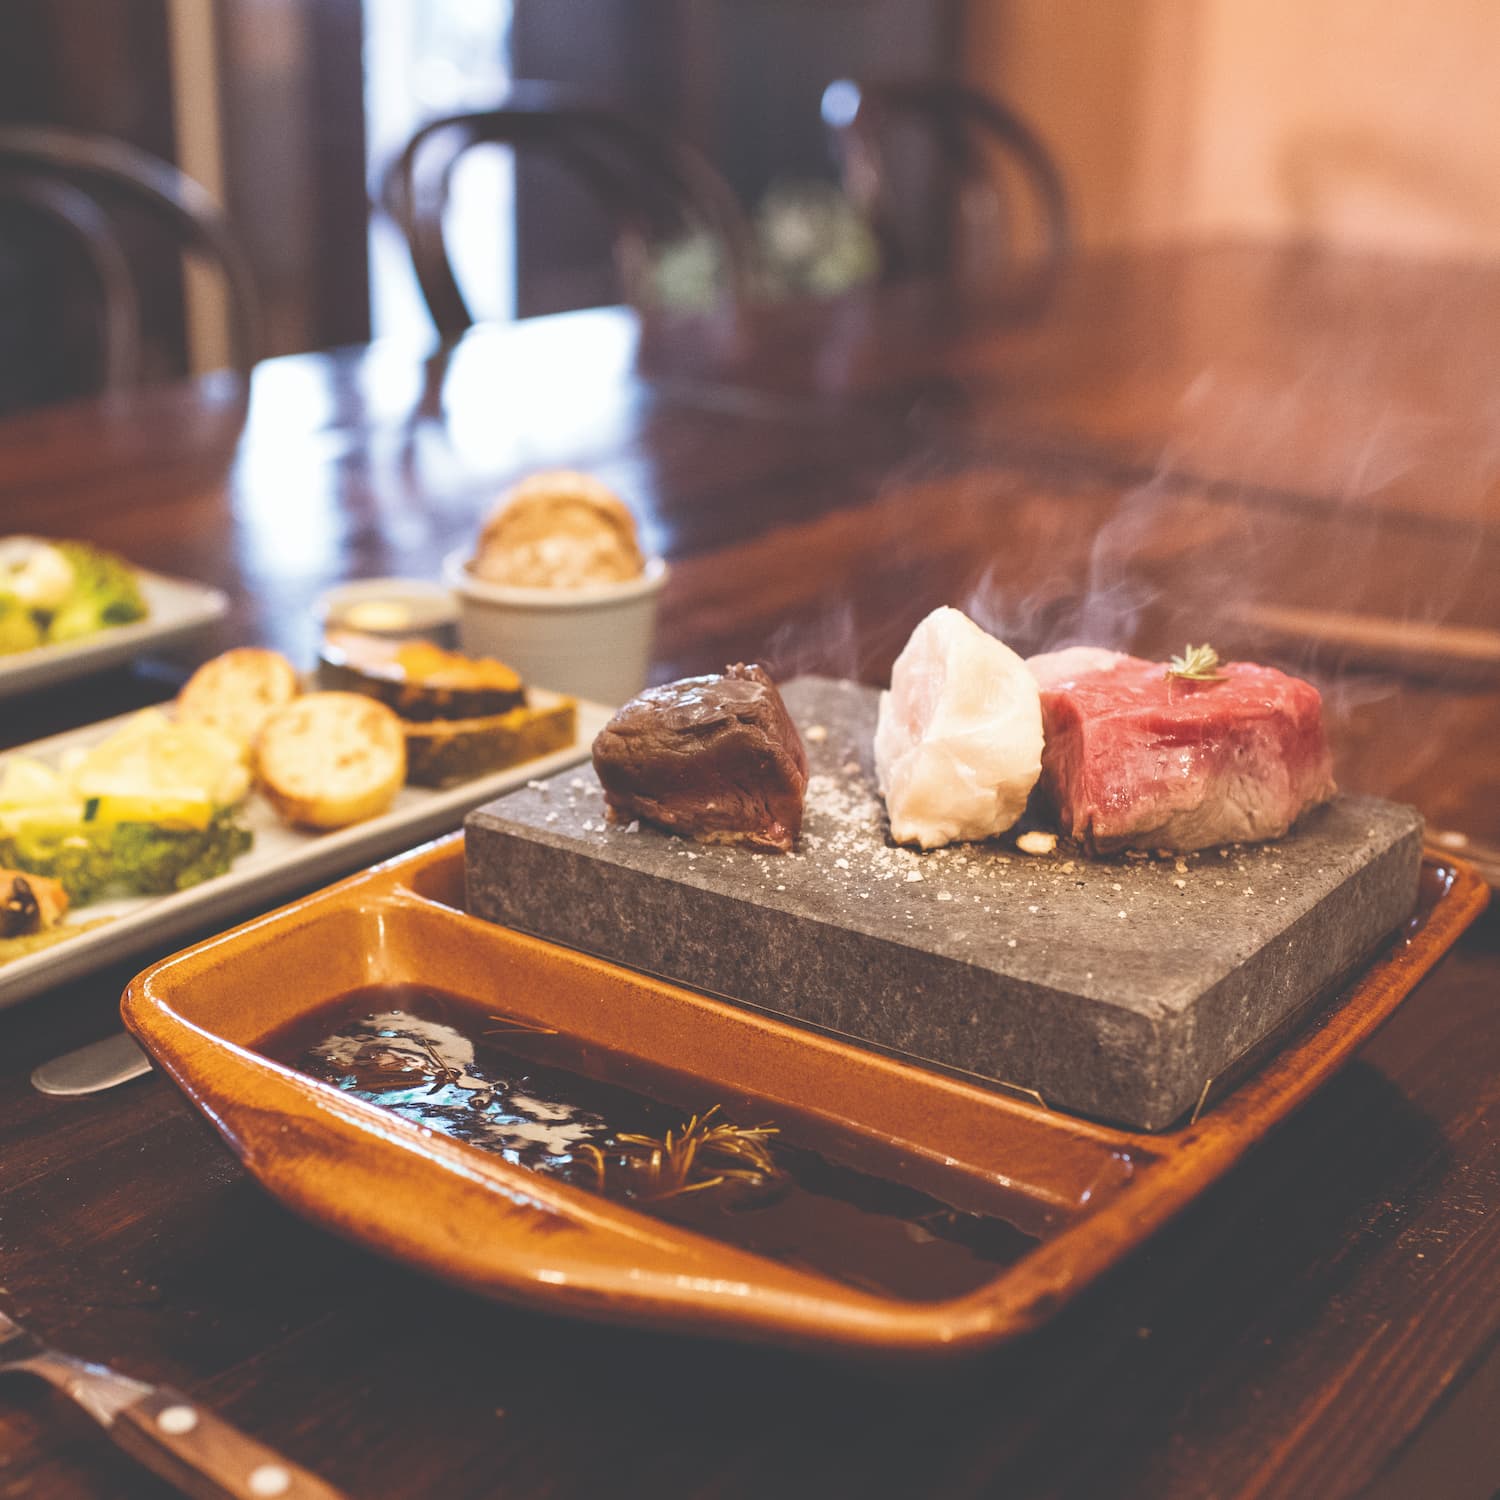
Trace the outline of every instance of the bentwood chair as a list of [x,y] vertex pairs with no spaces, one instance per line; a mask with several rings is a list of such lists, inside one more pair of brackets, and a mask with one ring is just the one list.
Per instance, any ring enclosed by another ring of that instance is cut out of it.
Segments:
[[406,238],[421,291],[442,339],[456,338],[475,321],[457,281],[444,236],[444,215],[456,163],[470,148],[488,143],[544,154],[564,166],[593,194],[611,224],[616,269],[627,302],[650,307],[652,246],[676,235],[707,235],[716,246],[727,294],[736,304],[750,295],[754,281],[753,242],[733,193],[699,152],[653,124],[622,110],[543,84],[519,83],[497,108],[438,117],[417,130],[386,174],[380,196]]
[[[840,167],[845,193],[867,216],[881,243],[885,278],[893,281],[917,275],[940,277],[978,289],[999,288],[1024,262],[1050,270],[1067,256],[1071,241],[1070,214],[1062,177],[1045,145],[1027,123],[1009,107],[985,93],[946,80],[914,79],[860,84],[846,78],[828,85],[821,109]],[[1029,198],[1033,237],[1040,245],[1029,255],[1024,252],[1017,210],[1023,197]],[[923,161],[927,182],[902,178],[901,162]],[[926,222],[913,223],[912,204],[924,201],[936,207]]]
[[140,363],[140,329],[138,305],[129,262],[111,221],[88,194],[66,182],[0,168],[0,223],[10,226],[12,245],[28,242],[38,247],[36,253],[49,255],[75,253],[88,273],[93,305],[97,311],[95,335],[101,387],[111,390],[126,387]]
[[231,326],[231,364],[246,373],[257,360],[260,343],[258,301],[252,275],[219,208],[202,186],[170,164],[120,140],[50,127],[0,127],[0,205],[45,221],[72,240],[86,260],[102,310],[101,365],[98,384],[108,391],[137,384],[142,376],[142,340],[137,288],[110,209],[133,210],[164,228],[174,250],[199,255],[217,268],[228,290]]

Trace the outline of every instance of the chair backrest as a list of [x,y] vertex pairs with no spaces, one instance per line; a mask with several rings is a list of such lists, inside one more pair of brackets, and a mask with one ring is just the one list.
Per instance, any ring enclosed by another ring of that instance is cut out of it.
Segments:
[[[941,79],[912,79],[860,84],[844,78],[827,86],[821,109],[833,141],[847,195],[865,212],[880,239],[888,280],[918,274],[972,280],[977,267],[985,280],[1000,283],[1020,260],[1014,229],[1012,172],[1030,195],[1041,233],[1040,262],[1047,269],[1064,260],[1071,246],[1070,214],[1063,179],[1045,145],[1027,123],[1005,104],[978,90]],[[943,180],[936,198],[945,222],[924,226],[924,249],[916,249],[905,208],[914,198],[910,185],[897,181],[891,140],[902,127],[918,132]],[[1010,164],[1010,173],[996,163],[997,154]]]
[[456,162],[470,148],[487,143],[543,152],[567,168],[594,194],[612,225],[616,263],[628,301],[648,304],[647,277],[653,231],[665,227],[709,235],[717,247],[729,295],[737,302],[750,295],[754,280],[752,238],[732,192],[701,154],[663,129],[626,112],[544,84],[517,84],[497,108],[444,116],[420,126],[387,172],[380,196],[405,235],[421,289],[441,338],[452,339],[475,321],[454,274],[444,237],[444,215]]
[[185,250],[202,256],[218,267],[229,292],[233,367],[247,373],[260,354],[259,306],[253,276],[220,209],[202,186],[172,165],[120,140],[50,127],[0,127],[0,195],[24,202],[71,230],[84,244],[105,301],[105,385],[132,384],[139,376],[139,319],[128,264],[110,225],[107,210],[111,201],[134,204],[162,224]]
[[[87,193],[65,181],[0,165],[0,214],[6,224],[37,223],[50,233],[44,243],[66,244],[78,252],[92,280],[94,293],[92,341],[97,353],[95,376],[104,390],[122,390],[137,381],[141,364],[141,340],[139,306],[129,261],[111,220]],[[56,330],[48,330],[47,341],[53,343]]]

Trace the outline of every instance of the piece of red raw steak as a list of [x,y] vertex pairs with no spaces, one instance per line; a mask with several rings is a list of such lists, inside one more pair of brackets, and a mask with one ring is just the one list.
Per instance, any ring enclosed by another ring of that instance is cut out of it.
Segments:
[[1165,665],[1094,648],[1077,648],[1032,658],[1028,662],[1041,687],[1045,740],[1040,787],[1063,831],[1097,854],[1132,849],[1184,852],[1230,843],[1262,841],[1284,835],[1303,812],[1331,798],[1336,791],[1322,722],[1320,694],[1312,685],[1269,667],[1237,662],[1221,666],[1219,681],[1198,682],[1168,677]]

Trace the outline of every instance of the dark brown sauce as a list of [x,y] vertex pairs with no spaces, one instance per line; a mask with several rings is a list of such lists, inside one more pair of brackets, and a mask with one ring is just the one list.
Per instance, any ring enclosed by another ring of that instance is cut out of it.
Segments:
[[[974,1291],[1039,1242],[1002,1212],[971,1212],[866,1169],[881,1156],[868,1142],[814,1130],[809,1120],[778,1120],[751,1100],[707,1097],[702,1082],[566,1035],[529,1029],[472,1000],[417,985],[391,984],[353,990],[315,1009],[259,1044],[266,1055],[437,1131],[535,1171],[599,1191],[588,1147],[614,1159],[622,1135],[659,1137],[719,1104],[713,1119],[743,1127],[778,1126],[766,1142],[776,1175],[659,1198],[638,1190],[628,1174],[606,1174],[603,1192],[646,1213],[771,1259],[823,1274],[868,1291],[916,1301],[939,1300]],[[1026,1218],[1026,1204],[1016,1203],[1016,1218]]]

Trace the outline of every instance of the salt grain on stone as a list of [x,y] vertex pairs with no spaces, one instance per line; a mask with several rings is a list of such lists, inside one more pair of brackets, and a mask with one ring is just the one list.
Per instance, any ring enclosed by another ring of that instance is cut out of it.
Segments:
[[803,738],[812,743],[822,743],[827,739],[828,733],[826,726],[820,725],[811,725],[803,733]]

